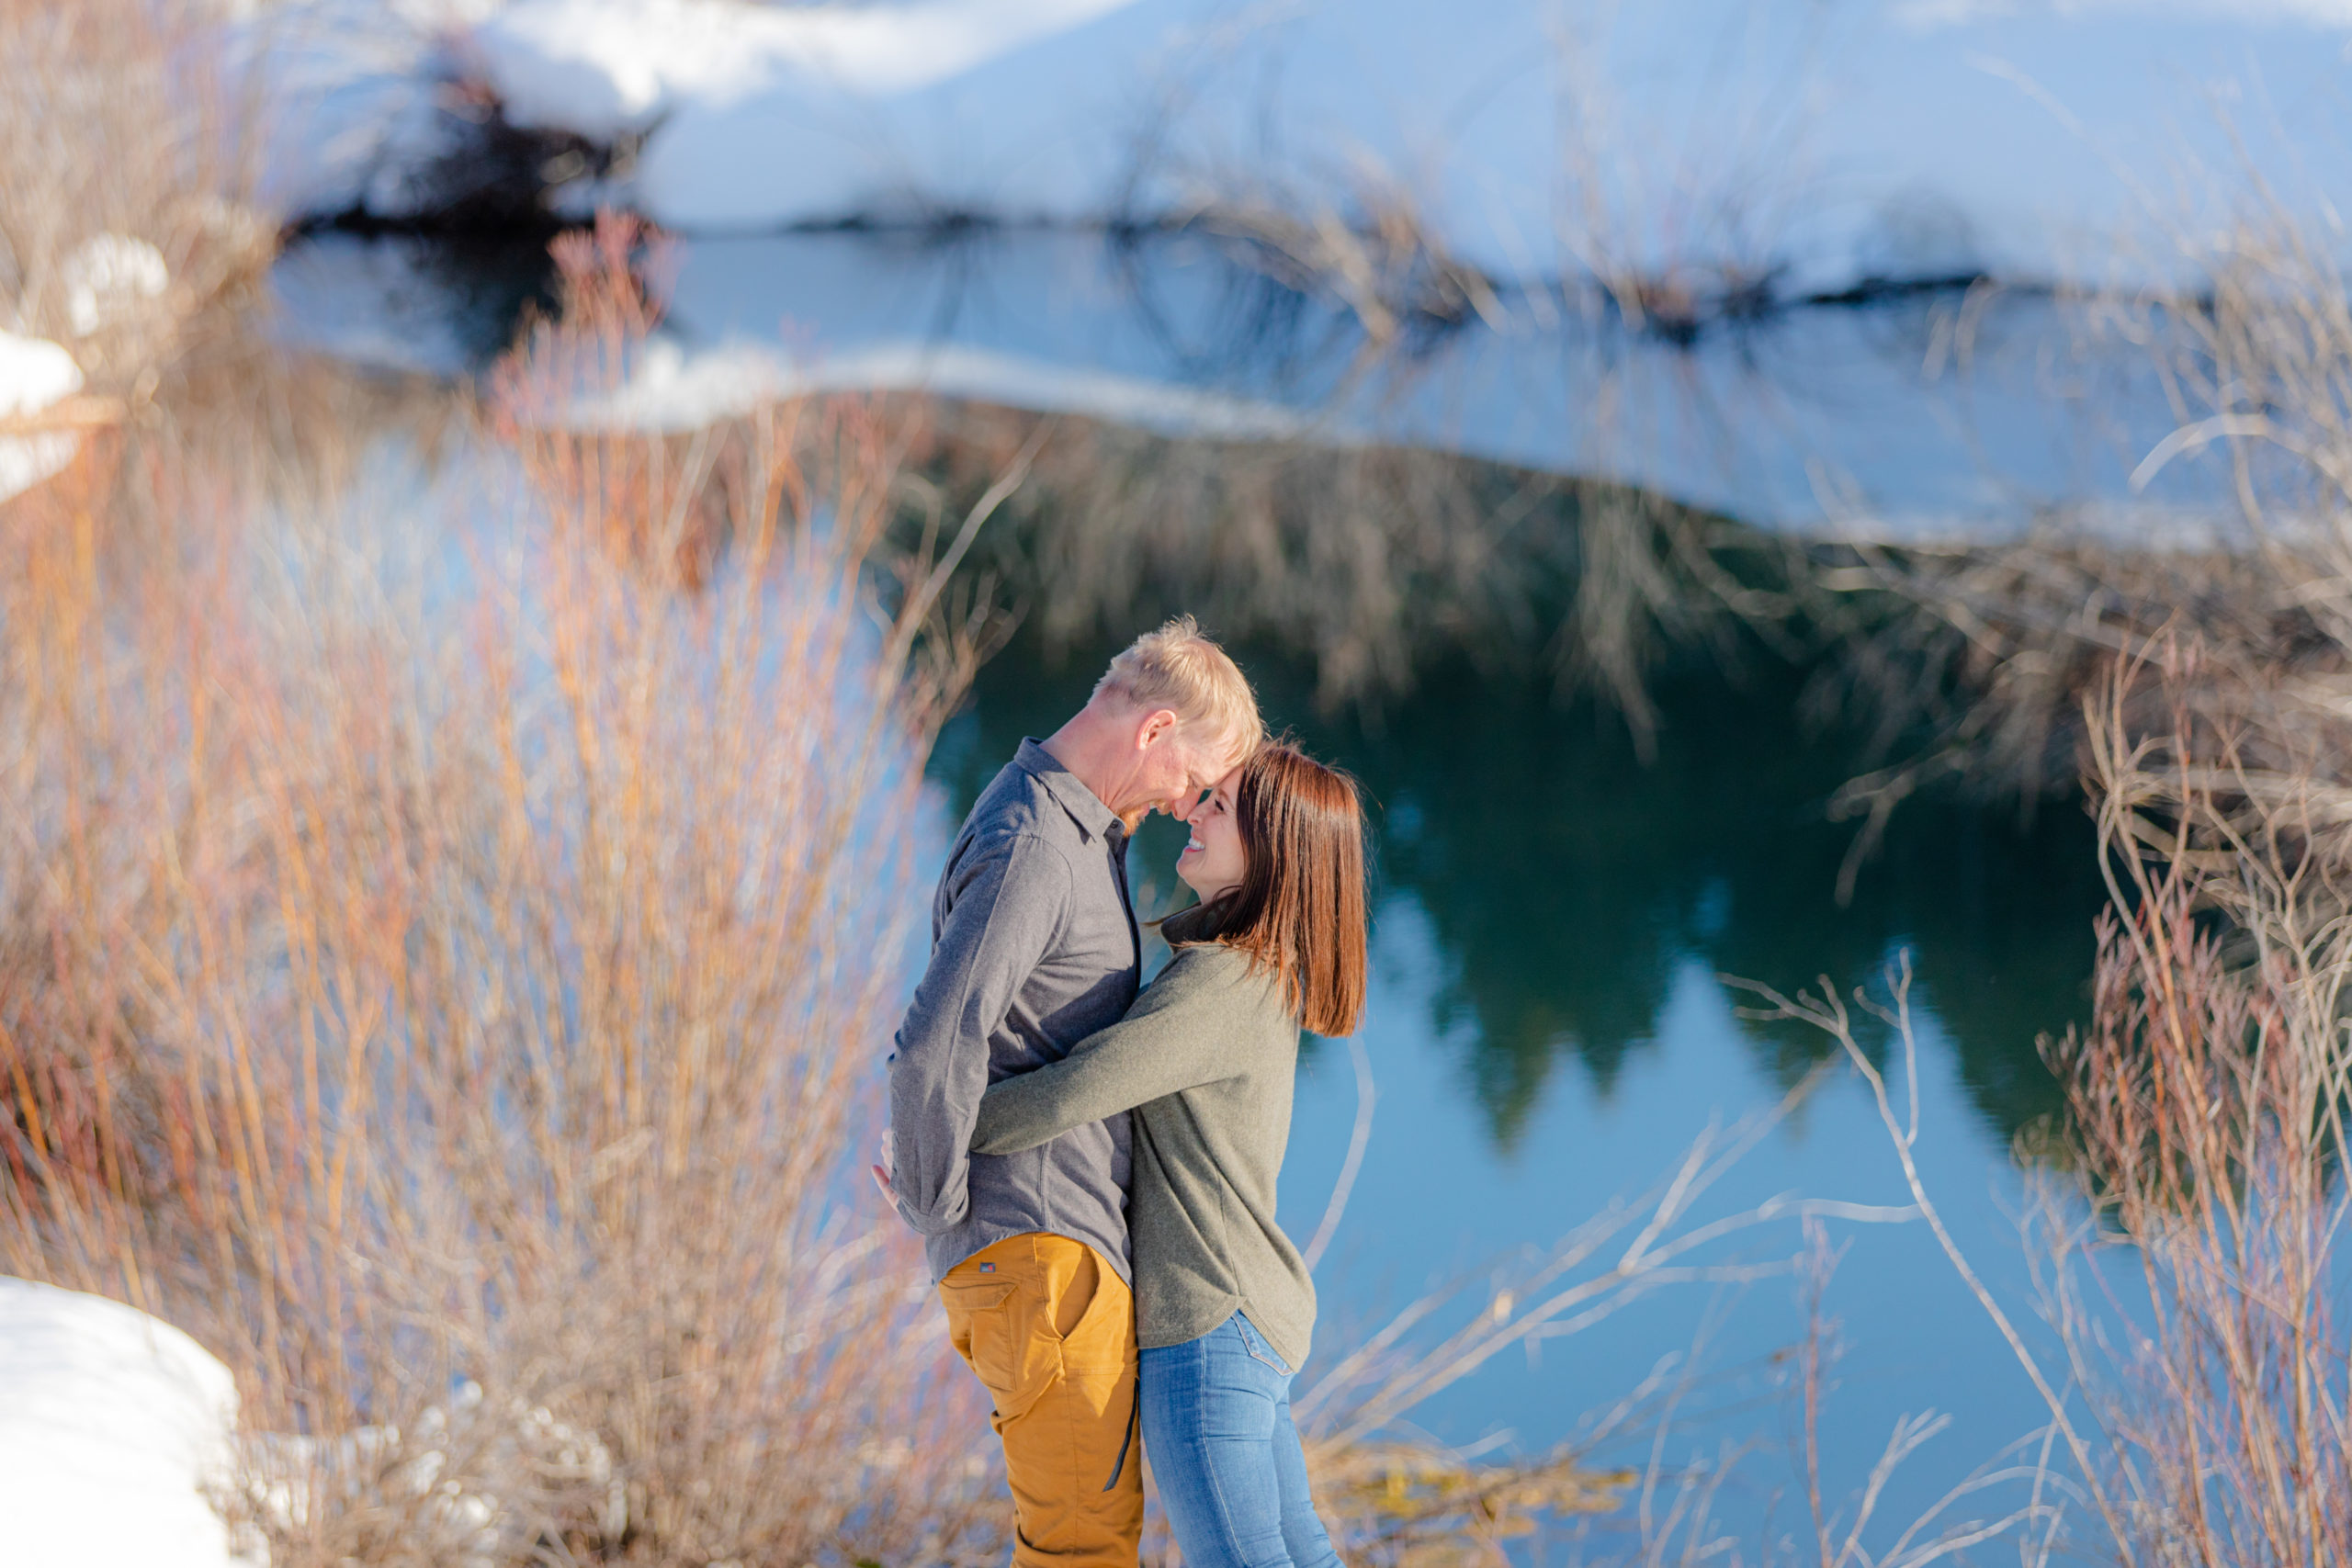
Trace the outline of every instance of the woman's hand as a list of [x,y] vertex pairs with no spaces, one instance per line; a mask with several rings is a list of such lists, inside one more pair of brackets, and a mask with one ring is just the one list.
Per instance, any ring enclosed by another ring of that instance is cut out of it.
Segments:
[[895,1206],[896,1197],[892,1180],[894,1158],[892,1138],[887,1128],[877,1149],[880,1161],[868,1167],[870,1173],[886,1201]]

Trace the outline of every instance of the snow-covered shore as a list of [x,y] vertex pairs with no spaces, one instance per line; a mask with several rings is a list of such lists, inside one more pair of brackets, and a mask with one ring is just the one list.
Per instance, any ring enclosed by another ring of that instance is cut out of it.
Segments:
[[[2211,544],[2214,475],[2198,459],[2177,464],[2144,495],[2130,484],[2133,466],[2174,423],[2143,349],[2084,339],[2061,305],[2040,294],[1996,295],[1971,307],[1973,350],[1962,366],[1951,344],[1958,295],[1862,309],[1814,308],[1679,344],[1604,321],[1536,319],[1522,302],[1507,331],[1474,324],[1362,377],[1352,323],[1339,307],[1252,298],[1273,285],[1218,261],[1215,244],[1178,235],[1128,245],[1096,234],[1050,231],[1003,234],[964,247],[910,246],[855,233],[702,239],[682,245],[666,321],[619,386],[573,411],[582,422],[651,429],[693,429],[780,395],[841,389],[907,390],[1095,419],[1175,437],[1414,446],[1563,474],[1609,477],[1773,530],[1913,541],[2003,538],[2056,522],[2154,544]],[[464,378],[504,346],[494,325],[470,344],[452,335],[467,288],[435,269],[428,243],[329,235],[292,250],[277,269],[282,330],[297,344],[390,369]],[[2046,374],[2052,352],[2099,393],[2094,406]]]
[[[1772,528],[1977,539],[2049,522],[2195,543],[2212,498],[2188,464],[2143,495],[2129,476],[2173,421],[2141,355],[2107,344],[2096,411],[2048,372],[2084,348],[2047,287],[2193,270],[2199,213],[2253,172],[2307,211],[2352,194],[2352,144],[2334,118],[2352,0],[2096,0],[2036,7],[1962,0],[1664,0],[1646,6],[1393,0],[909,0],[784,7],[729,0],[299,0],[250,24],[240,49],[275,73],[277,198],[295,211],[420,215],[471,135],[524,139],[553,213],[620,205],[688,238],[667,331],[596,417],[673,426],[796,389],[903,389],[1101,417],[1177,434],[1394,443],[1633,482]],[[1509,321],[1470,319],[1372,384],[1340,373],[1356,339],[1338,287],[1268,301],[1159,228],[1220,201],[1294,217],[1384,196],[1405,201],[1442,248],[1499,280]],[[289,254],[277,271],[289,336],[363,361],[450,375],[480,364],[437,262],[330,235]],[[1876,312],[1807,307],[1890,278],[2014,284],[1962,333],[1928,297]],[[1691,288],[1701,304],[1687,334],[1617,331],[1623,281]],[[1340,345],[1340,361],[1271,364],[1250,310]]]
[[2352,20],[2345,0],[2253,0],[2199,5],[2132,0],[2041,7],[1939,0],[1835,8],[1803,0],[1689,0],[1559,8],[1521,0],[1308,0],[1281,7],[1224,0],[916,0],[783,7],[730,0],[296,0],[240,25],[232,54],[267,80],[267,192],[288,212],[416,217],[436,200],[435,180],[493,118],[509,134],[560,138],[536,173],[555,212],[626,205],[684,233],[961,215],[1081,223],[1181,214],[1211,198],[1345,207],[1374,187],[1410,200],[1452,251],[1502,276],[1730,265],[1804,289],[1838,289],[1863,277],[1981,270],[2008,278],[2087,278],[2165,258],[2115,254],[2119,231],[2152,235],[2237,176],[2240,153],[2268,177],[2337,190],[2346,170],[2332,88]]

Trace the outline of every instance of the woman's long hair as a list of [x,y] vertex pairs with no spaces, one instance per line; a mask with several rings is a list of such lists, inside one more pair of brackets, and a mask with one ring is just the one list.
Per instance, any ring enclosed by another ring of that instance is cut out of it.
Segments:
[[1219,902],[1217,939],[1250,954],[1253,967],[1278,975],[1288,1001],[1305,1029],[1324,1036],[1345,1036],[1355,1030],[1364,1004],[1367,946],[1363,818],[1354,780],[1312,759],[1289,742],[1261,746],[1244,765],[1236,795],[1236,814],[1247,863],[1242,884]]

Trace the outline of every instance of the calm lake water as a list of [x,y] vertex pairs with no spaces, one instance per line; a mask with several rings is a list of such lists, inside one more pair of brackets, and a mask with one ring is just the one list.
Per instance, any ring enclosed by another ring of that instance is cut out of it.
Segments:
[[[2030,1169],[2013,1151],[2058,1104],[2034,1043],[2084,1015],[2100,886],[2088,822],[2065,802],[2033,817],[1935,796],[1906,804],[1845,906],[1834,895],[1853,828],[1827,820],[1827,800],[1866,761],[1860,738],[1798,722],[1804,674],[1762,660],[1741,680],[1699,666],[1663,678],[1658,755],[1644,763],[1613,715],[1559,700],[1550,681],[1436,667],[1373,716],[1319,716],[1310,671],[1242,649],[1271,717],[1360,777],[1374,806],[1377,877],[1373,997],[1363,1033],[1377,1097],[1362,1176],[1320,1272],[1323,1350],[1351,1342],[1430,1289],[1466,1284],[1450,1322],[1486,1306],[1486,1281],[1609,1204],[1653,1185],[1702,1131],[1773,1106],[1830,1048],[1817,1035],[1742,1019],[1725,974],[1792,989],[1826,974],[1851,987],[1908,951],[1917,973],[1922,1169],[1962,1247],[2013,1304],[2030,1284],[2016,1224]],[[1032,388],[1037,407],[1115,394],[1177,429],[1208,416],[1166,391],[1250,389],[1298,407],[1295,364],[1192,354],[1182,322],[1215,310],[1216,279],[1177,265],[1117,308],[1082,288],[1061,315],[1050,297],[1077,242],[1021,241],[961,277],[939,255],[833,236],[696,245],[685,255],[679,335],[670,413],[772,388],[776,362],[729,335],[752,322],[771,344],[788,316],[867,342],[961,346],[978,393]],[[1737,1462],[1718,1503],[1728,1534],[1750,1543],[1802,1517],[1782,1353],[1804,1331],[1792,1280],[1776,1277],[1742,1286],[1676,1285],[1577,1335],[1509,1350],[1412,1413],[1441,1438],[1489,1451],[1538,1452],[1568,1438],[1675,1355],[1701,1369],[1660,1451],[1671,1464]],[[1896,1418],[1933,1408],[1954,1419],[1893,1482],[1880,1517],[1899,1528],[2043,1418],[2030,1389],[1921,1225],[1831,1223],[1845,1257],[1826,1300],[1843,1352],[1822,1435],[1832,1506],[1860,1489]],[[1761,400],[1729,425],[1759,452],[1791,411],[1900,485],[1918,516],[1945,516],[2010,494],[1952,453],[1982,454],[1985,424],[1952,425],[1972,389],[1920,379],[1917,352],[1934,323],[1909,306],[1880,316],[1830,311],[1736,342],[1641,348],[1653,384]],[[461,378],[481,367],[544,279],[509,252],[484,256],[334,240],[292,253],[279,269],[287,338],[361,362]],[[1702,1203],[1702,1219],[1787,1193],[1888,1206],[1909,1201],[1861,1080],[1842,1064]],[[1109,649],[1047,653],[1022,639],[990,663],[934,756],[931,854],[1023,735],[1045,735],[1080,703]],[[1345,1046],[1317,1041],[1303,1058],[1282,1217],[1301,1239],[1321,1220],[1358,1117],[1358,1083]],[[1678,488],[1758,521],[1785,525],[1794,446],[1743,469],[1679,466]],[[1984,395],[2033,494],[2064,486],[2033,395],[2012,387]],[[1544,344],[1469,342],[1455,352],[1500,403]],[[1134,849],[1146,914],[1169,895],[1182,829],[1155,818]],[[1797,1224],[1784,1220],[1715,1249],[1713,1259],[1784,1260],[1801,1248]],[[2031,301],[2002,323],[2022,362],[2035,359]],[[1545,418],[1566,419],[1578,383],[1555,378]],[[1573,446],[1513,447],[1509,427],[1488,454],[1526,460]],[[1641,1464],[1649,1428],[1596,1457]]]

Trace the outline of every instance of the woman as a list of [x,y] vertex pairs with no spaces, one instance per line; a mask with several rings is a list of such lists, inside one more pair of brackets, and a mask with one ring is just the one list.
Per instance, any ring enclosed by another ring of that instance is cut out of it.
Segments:
[[1201,902],[1160,925],[1176,955],[1121,1022],[1089,1038],[1062,1061],[991,1085],[982,1100],[971,1150],[1001,1156],[1035,1146],[1072,1127],[1133,1108],[1133,1178],[1129,1208],[1140,1363],[1140,1428],[1163,1504],[1188,1568],[1337,1568],[1339,1560],[1314,1510],[1290,1404],[1291,1377],[1307,1354],[1316,1305],[1306,1265],[1274,1220],[1276,1184],[1287,1141],[1299,1031],[1347,1035],[1362,1014],[1365,967],[1363,818],[1352,782],[1286,744],[1268,745],[1222,780],[1188,818],[1193,832],[1177,869]]

